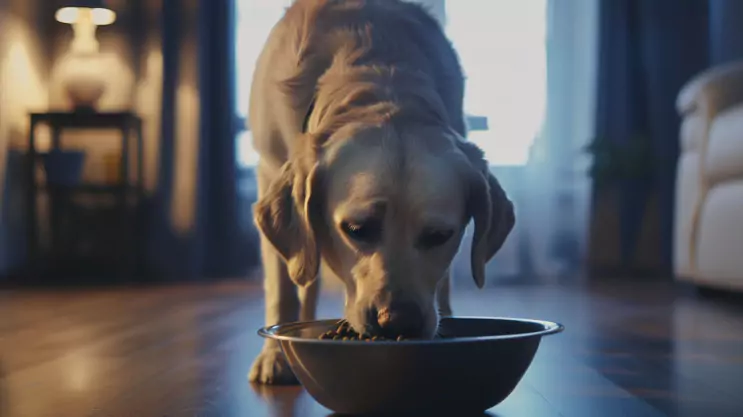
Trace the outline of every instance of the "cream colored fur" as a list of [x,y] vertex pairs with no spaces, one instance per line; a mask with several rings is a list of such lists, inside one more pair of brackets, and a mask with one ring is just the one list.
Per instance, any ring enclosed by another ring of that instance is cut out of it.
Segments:
[[[474,280],[481,288],[485,275],[485,265],[499,249],[514,225],[513,206],[490,171],[480,149],[464,140],[466,133],[462,107],[464,80],[457,57],[437,23],[418,6],[395,0],[297,0],[270,34],[256,67],[251,97],[250,125],[260,160],[258,168],[259,198],[254,208],[256,224],[261,232],[262,259],[265,272],[266,325],[314,318],[317,300],[319,268],[322,262],[344,283],[346,291],[345,316],[358,332],[374,332],[375,324],[370,312],[389,307],[397,300],[407,300],[423,317],[416,331],[419,337],[434,337],[439,315],[451,315],[449,300],[449,265],[458,249],[466,225],[474,219],[475,232],[471,257]],[[296,382],[277,345],[268,340],[250,372],[250,381],[264,383]],[[303,122],[313,101],[306,133],[302,131]]]

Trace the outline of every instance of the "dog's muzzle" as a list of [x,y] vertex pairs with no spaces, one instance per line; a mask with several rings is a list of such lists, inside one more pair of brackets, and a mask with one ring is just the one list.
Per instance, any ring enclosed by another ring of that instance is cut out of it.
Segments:
[[425,323],[423,312],[417,304],[410,301],[398,301],[390,303],[386,306],[376,309],[376,322],[383,335],[390,337],[404,336],[405,337],[414,337],[418,336],[422,333]]

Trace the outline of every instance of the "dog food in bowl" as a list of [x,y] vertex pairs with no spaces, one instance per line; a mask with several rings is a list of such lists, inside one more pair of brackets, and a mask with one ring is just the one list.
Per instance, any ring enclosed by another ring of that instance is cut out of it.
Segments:
[[366,334],[360,334],[354,331],[350,325],[346,320],[341,320],[336,329],[327,331],[319,336],[318,338],[322,340],[360,341],[368,342],[383,341],[389,341],[394,340],[401,341],[405,339],[401,336],[399,336],[395,339],[391,339],[380,336],[373,336]]

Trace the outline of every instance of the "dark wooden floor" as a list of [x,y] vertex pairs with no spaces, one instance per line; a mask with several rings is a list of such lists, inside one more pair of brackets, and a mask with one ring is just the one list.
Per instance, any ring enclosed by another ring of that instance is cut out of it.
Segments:
[[[261,288],[246,283],[224,283],[215,285],[57,292],[0,291],[0,417],[327,416],[330,412],[317,404],[300,388],[252,388],[245,376],[262,342],[254,332],[262,323]],[[734,302],[682,293],[665,284],[628,283],[574,287],[529,286],[489,289],[483,292],[456,292],[454,306],[459,315],[500,315],[549,319],[565,323],[566,332],[545,339],[526,377],[506,401],[488,412],[492,416],[577,416],[616,417],[689,416],[718,417],[743,415],[743,309]],[[340,310],[339,297],[327,294],[320,316],[335,317]]]

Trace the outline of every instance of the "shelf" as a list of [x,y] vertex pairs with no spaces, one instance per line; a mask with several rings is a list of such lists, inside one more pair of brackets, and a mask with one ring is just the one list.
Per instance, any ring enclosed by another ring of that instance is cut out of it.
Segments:
[[98,128],[127,129],[141,124],[141,119],[137,115],[129,111],[115,112],[99,112],[77,111],[70,112],[60,111],[59,112],[31,113],[32,124],[41,123],[47,123],[58,129],[73,128]]
[[139,191],[137,186],[124,184],[118,185],[96,184],[83,184],[71,186],[42,184],[37,186],[37,191],[58,191],[74,193],[85,193],[98,194],[115,193],[125,191],[130,191],[134,192]]

